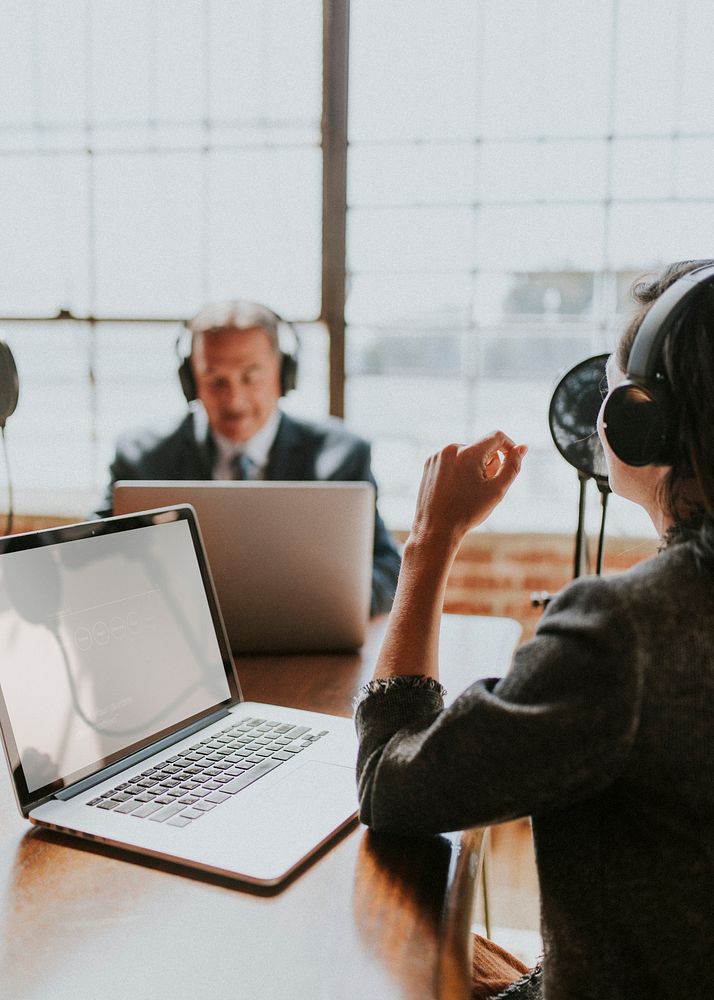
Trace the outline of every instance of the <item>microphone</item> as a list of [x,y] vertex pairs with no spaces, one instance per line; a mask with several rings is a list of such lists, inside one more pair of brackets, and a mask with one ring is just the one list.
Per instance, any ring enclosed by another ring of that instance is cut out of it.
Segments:
[[5,424],[8,417],[15,411],[19,394],[19,383],[17,371],[13,355],[9,347],[4,341],[0,340],[0,433],[2,437],[3,449],[7,473],[8,495],[8,510],[4,535],[11,534],[13,519],[13,492],[5,435]]
[[609,354],[600,354],[581,361],[563,375],[556,386],[551,399],[548,418],[552,439],[561,455],[586,479],[593,478],[601,489],[609,490],[607,467],[603,450],[596,429],[597,417],[605,394],[603,390],[606,383],[605,367]]
[[[605,394],[606,376],[605,366],[609,355],[605,353],[582,360],[563,375],[557,384],[550,402],[548,417],[551,436],[558,451],[577,472],[580,489],[574,560],[573,578],[580,576],[589,559],[584,527],[585,515],[586,485],[590,479],[594,480],[600,493],[602,512],[596,562],[596,575],[601,573],[607,500],[610,493],[606,460],[597,432],[597,417]],[[533,607],[546,607],[551,598],[549,594],[543,592],[530,596]]]
[[7,418],[15,411],[19,394],[19,384],[17,370],[12,352],[9,347],[4,341],[0,340],[0,428],[4,429]]

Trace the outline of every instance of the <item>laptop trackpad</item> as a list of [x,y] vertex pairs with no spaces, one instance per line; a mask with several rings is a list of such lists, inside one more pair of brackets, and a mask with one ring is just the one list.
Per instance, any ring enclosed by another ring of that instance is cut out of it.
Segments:
[[250,827],[258,832],[262,830],[263,843],[271,854],[280,855],[285,851],[298,858],[311,851],[356,813],[358,807],[354,768],[323,762],[310,761],[287,774],[251,803]]

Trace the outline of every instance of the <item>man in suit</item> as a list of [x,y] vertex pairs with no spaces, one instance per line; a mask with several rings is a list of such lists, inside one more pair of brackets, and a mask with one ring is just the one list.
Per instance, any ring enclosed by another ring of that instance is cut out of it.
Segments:
[[[278,405],[279,398],[295,386],[296,356],[281,350],[278,331],[280,319],[267,307],[241,299],[205,308],[190,321],[191,349],[178,370],[183,389],[190,406],[189,413],[168,433],[150,429],[121,437],[110,470],[110,484],[97,515],[106,516],[112,512],[112,485],[119,479],[171,480],[235,479],[367,481],[376,486],[371,470],[370,444],[347,430],[339,420],[332,418],[319,423],[299,420],[284,413]],[[400,555],[382,520],[376,510],[373,562],[371,611],[374,615],[390,610],[400,567]]]

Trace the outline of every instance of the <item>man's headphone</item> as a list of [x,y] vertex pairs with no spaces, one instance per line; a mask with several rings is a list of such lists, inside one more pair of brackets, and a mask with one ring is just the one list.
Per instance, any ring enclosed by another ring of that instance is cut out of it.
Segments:
[[9,347],[5,342],[0,340],[0,428],[4,428],[7,419],[15,410],[18,401],[19,391],[18,373],[12,353]]
[[703,288],[714,283],[714,265],[708,264],[687,272],[671,284],[651,306],[636,334],[628,359],[626,379],[612,390],[606,401],[603,416],[603,425],[609,446],[620,460],[630,466],[671,465],[674,459],[673,397],[664,370],[664,342],[673,327]]
[[[263,305],[240,300],[214,308],[229,311],[233,308],[245,310],[245,314],[241,316],[240,324],[232,328],[230,319],[203,330],[194,332],[192,325],[197,317],[183,325],[184,329],[177,339],[176,348],[180,361],[178,372],[179,379],[184,396],[189,403],[196,399],[198,395],[191,360],[193,341],[196,332],[210,336],[211,329],[248,329],[252,327],[259,327],[264,330],[279,349],[280,363],[280,387],[281,395],[285,395],[296,387],[300,341],[294,325]],[[292,351],[283,350],[280,344],[279,330],[285,327],[289,328],[294,344]],[[184,346],[188,340],[188,350]]]

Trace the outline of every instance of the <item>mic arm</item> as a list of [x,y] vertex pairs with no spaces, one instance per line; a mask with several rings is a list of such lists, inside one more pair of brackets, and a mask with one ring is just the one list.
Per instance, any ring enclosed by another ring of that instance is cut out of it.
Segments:
[[[594,479],[601,497],[601,518],[595,568],[595,575],[601,575],[604,544],[607,503],[611,491],[606,477],[594,476],[578,471],[579,491],[578,520],[575,539],[575,548],[573,572],[573,580],[590,570],[590,554],[585,531],[586,488],[589,479]],[[535,608],[546,608],[553,595],[545,591],[531,593],[531,606]]]

